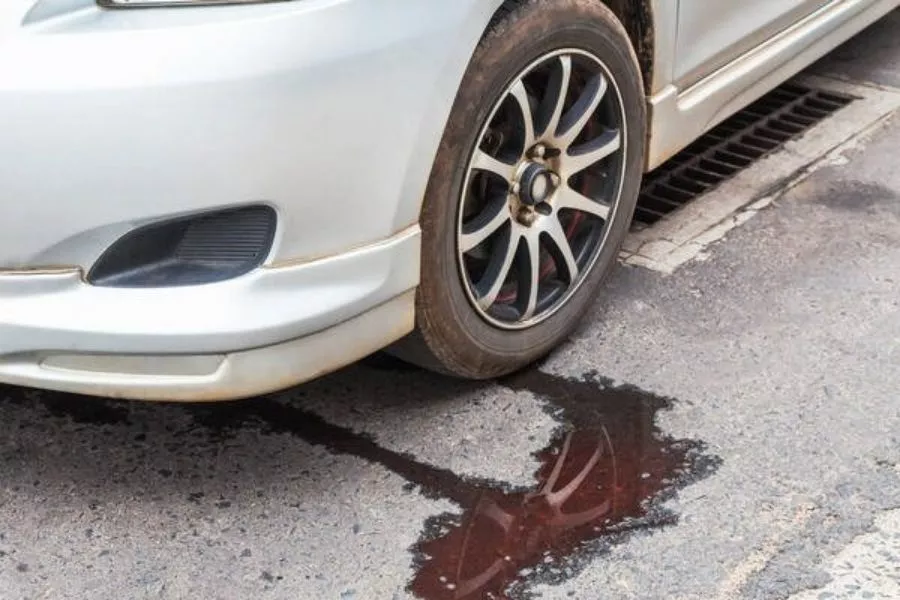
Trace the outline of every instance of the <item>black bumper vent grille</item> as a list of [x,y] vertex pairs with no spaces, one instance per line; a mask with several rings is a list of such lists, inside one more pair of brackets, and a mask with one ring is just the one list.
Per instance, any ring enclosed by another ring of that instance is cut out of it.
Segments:
[[776,150],[856,99],[850,96],[789,83],[777,88],[711,130],[645,178],[635,214],[635,228],[650,225],[706,192],[710,191],[742,170]]
[[171,287],[218,282],[240,276],[260,266],[268,256],[273,242],[277,218],[274,210],[264,205],[225,210],[150,224],[128,233],[108,248],[89,272],[88,281],[94,285],[113,287]]

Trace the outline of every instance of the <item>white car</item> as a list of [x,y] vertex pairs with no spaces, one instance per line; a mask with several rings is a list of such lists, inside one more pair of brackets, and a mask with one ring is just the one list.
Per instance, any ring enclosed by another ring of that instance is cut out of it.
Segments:
[[721,121],[899,5],[898,0],[250,0],[5,0],[0,7],[0,382],[114,397],[195,401],[242,398],[304,382],[383,348],[426,367],[464,378],[491,378],[520,368],[547,354],[569,334],[597,295],[629,227],[643,175]]

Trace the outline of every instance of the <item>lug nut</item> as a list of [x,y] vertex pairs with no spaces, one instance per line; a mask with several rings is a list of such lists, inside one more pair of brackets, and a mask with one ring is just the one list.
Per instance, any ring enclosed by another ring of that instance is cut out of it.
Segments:
[[513,194],[517,195],[519,194],[521,190],[521,186],[519,182],[515,182],[512,186],[511,190]]
[[520,224],[527,226],[531,226],[535,222],[536,218],[536,214],[531,210],[527,208],[521,208],[518,213],[517,218]]
[[533,156],[539,158],[543,158],[546,153],[546,149],[544,145],[539,144],[534,147],[532,152]]

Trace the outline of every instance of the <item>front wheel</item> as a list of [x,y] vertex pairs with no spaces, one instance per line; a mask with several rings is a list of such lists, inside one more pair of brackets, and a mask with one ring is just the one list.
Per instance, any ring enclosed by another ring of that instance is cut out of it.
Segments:
[[417,330],[394,348],[397,354],[420,365],[464,378],[487,379],[515,371],[544,356],[570,334],[595,298],[599,286],[616,260],[633,214],[642,175],[645,134],[645,101],[639,67],[627,34],[610,9],[592,0],[531,0],[504,14],[482,40],[463,80],[433,168],[422,213],[423,259],[421,283],[417,293]]

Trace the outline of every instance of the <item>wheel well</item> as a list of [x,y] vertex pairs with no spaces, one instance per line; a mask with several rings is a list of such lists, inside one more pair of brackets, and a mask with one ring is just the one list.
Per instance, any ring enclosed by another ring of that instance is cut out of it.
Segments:
[[624,26],[630,37],[640,65],[646,93],[650,92],[653,76],[655,38],[653,16],[650,0],[602,0],[611,9]]
[[[649,95],[652,84],[654,63],[655,39],[655,33],[651,0],[589,0],[600,2],[608,7],[622,23],[629,35],[640,65],[645,89]],[[491,26],[511,12],[518,6],[529,0],[506,0],[495,13],[491,21]]]

